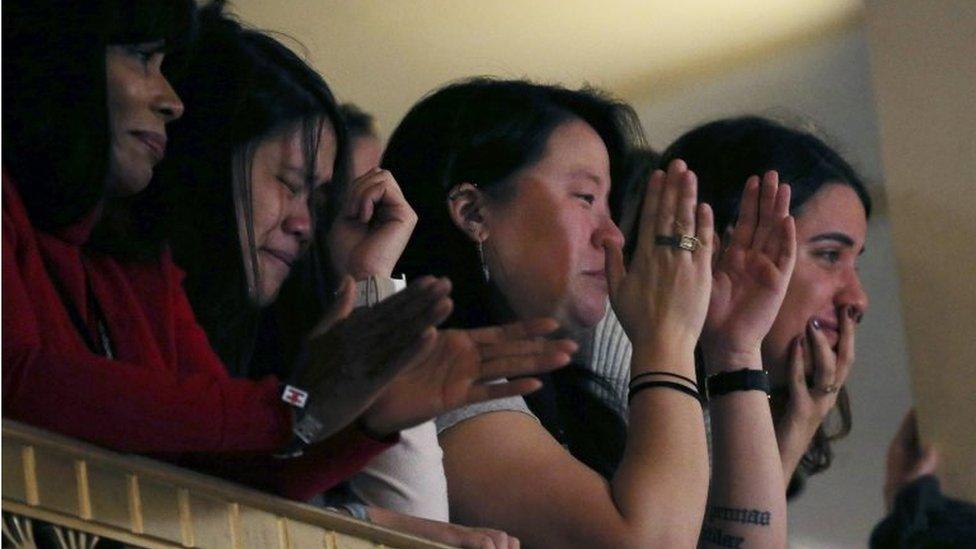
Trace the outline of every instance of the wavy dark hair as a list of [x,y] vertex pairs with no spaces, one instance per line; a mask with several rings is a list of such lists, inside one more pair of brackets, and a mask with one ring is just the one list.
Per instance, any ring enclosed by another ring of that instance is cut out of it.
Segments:
[[[492,200],[504,201],[513,197],[512,175],[542,158],[548,138],[559,125],[578,118],[591,126],[602,139],[609,153],[612,182],[619,180],[625,171],[625,159],[634,146],[643,142],[640,126],[632,109],[593,90],[575,90],[517,80],[477,78],[451,84],[429,95],[413,107],[392,134],[381,164],[395,175],[409,203],[418,212],[419,222],[397,267],[410,277],[433,273],[450,277],[454,285],[455,311],[445,324],[450,326],[479,327],[513,320],[513,313],[495,287],[483,278],[475,244],[453,224],[446,205],[449,190],[463,182],[473,183]],[[626,432],[619,417],[582,389],[582,380],[593,377],[578,364],[554,373],[544,389],[526,399],[550,432],[568,443],[575,456],[606,475],[612,474],[617,459],[605,459],[607,446],[623,447],[621,435]]]
[[[673,159],[682,158],[697,175],[699,200],[710,204],[714,212],[716,230],[720,232],[733,225],[738,217],[742,189],[749,176],[776,169],[781,180],[789,182],[792,190],[790,209],[793,215],[801,215],[805,203],[827,184],[843,184],[855,191],[869,219],[872,202],[864,182],[849,163],[817,136],[761,117],[747,116],[710,122],[688,132],[676,140],[662,155],[659,166],[666,167]],[[853,425],[848,391],[841,387],[835,407],[837,421],[820,425],[789,484],[789,496],[798,495],[806,478],[827,469],[831,464],[833,456],[831,443],[848,435]],[[775,419],[783,415],[788,399],[787,387],[775,388],[771,397],[771,406]]]
[[[225,2],[216,1],[200,9],[198,37],[178,90],[188,107],[185,116],[173,125],[170,152],[162,164],[154,198],[164,206],[152,208],[163,213],[158,221],[170,243],[175,260],[187,273],[184,286],[198,320],[231,373],[248,376],[260,312],[252,299],[239,227],[245,227],[253,272],[257,265],[253,234],[250,171],[254,150],[261,141],[297,127],[302,134],[309,197],[313,186],[319,135],[323,123],[331,123],[337,139],[337,153],[332,182],[326,185],[333,198],[341,193],[347,170],[347,134],[335,97],[322,77],[294,52],[267,33],[245,27],[234,18],[224,13]],[[325,253],[320,249],[325,223],[317,223],[310,252],[296,264],[278,300],[294,305],[289,319],[298,319],[294,331],[304,333],[324,306],[326,279]],[[329,216],[329,212],[312,209],[313,218]],[[251,272],[251,281],[256,285],[259,273]],[[238,211],[245,217],[239,226]],[[327,206],[338,202],[329,198]]]
[[33,223],[43,231],[71,225],[90,212],[104,197],[109,161],[110,133],[107,102],[106,46],[163,40],[167,56],[163,70],[168,79],[173,80],[174,68],[180,65],[181,51],[193,34],[195,6],[194,0],[93,0],[80,2],[64,0],[3,0],[3,167],[14,179]]

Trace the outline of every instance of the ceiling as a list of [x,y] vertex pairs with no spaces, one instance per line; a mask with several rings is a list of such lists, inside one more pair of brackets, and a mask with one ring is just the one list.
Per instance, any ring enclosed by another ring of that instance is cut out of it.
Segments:
[[664,87],[710,71],[721,70],[743,60],[763,56],[860,20],[862,9],[860,0],[687,0],[680,2],[620,0],[355,0],[236,0],[231,7],[247,22],[259,28],[285,33],[284,41],[307,56],[343,101],[352,101],[376,115],[383,133],[389,133],[402,115],[421,96],[444,83],[467,76],[487,74],[563,83],[572,86],[586,82],[609,90],[626,100],[645,99]]

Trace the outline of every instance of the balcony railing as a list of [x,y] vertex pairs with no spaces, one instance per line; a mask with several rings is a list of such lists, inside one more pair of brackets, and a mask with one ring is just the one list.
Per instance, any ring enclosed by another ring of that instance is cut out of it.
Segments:
[[31,547],[26,520],[43,521],[54,525],[64,547],[91,547],[97,536],[140,547],[197,547],[239,549],[248,548],[278,548],[359,549],[381,547],[421,549],[446,547],[435,543],[296,502],[290,501],[143,457],[120,454],[8,420],[2,420],[2,506],[4,513],[4,546]]

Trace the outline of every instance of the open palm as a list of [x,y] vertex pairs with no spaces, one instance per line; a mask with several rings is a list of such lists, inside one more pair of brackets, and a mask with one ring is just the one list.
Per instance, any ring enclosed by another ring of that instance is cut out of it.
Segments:
[[540,374],[567,364],[577,345],[569,340],[547,340],[542,337],[557,330],[558,324],[553,319],[536,319],[502,326],[467,330],[450,329],[438,331],[428,352],[399,374],[363,417],[368,429],[378,433],[386,433],[416,425],[452,409],[480,401],[525,394],[539,388],[542,384],[537,379],[519,377]]
[[777,172],[768,172],[760,182],[757,176],[750,177],[743,192],[740,213],[729,244],[721,254],[713,273],[712,291],[702,341],[706,356],[722,357],[721,361],[709,360],[710,367],[723,366],[746,366],[750,364],[724,364],[739,357],[757,358],[760,345],[775,319],[786,292],[796,259],[795,227],[793,218],[789,214],[790,186],[779,184]]

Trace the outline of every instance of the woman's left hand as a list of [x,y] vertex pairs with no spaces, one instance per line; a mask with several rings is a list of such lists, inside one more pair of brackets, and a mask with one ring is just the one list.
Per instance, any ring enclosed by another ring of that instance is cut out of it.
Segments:
[[372,276],[391,276],[395,265],[406,246],[417,222],[417,216],[406,200],[391,172],[375,168],[354,181],[346,191],[341,210],[329,232],[328,246],[332,264],[339,276],[349,275],[358,281]]
[[[848,305],[838,312],[839,324],[839,334],[836,353],[821,329],[808,322],[805,336],[798,336],[792,343],[789,362],[789,397],[785,412],[775,425],[785,480],[790,478],[810,444],[817,430],[836,403],[840,389],[845,383],[855,359],[855,331],[857,311]],[[807,384],[807,365],[811,366],[812,387]]]
[[757,368],[761,366],[760,344],[774,321],[784,298],[796,260],[795,224],[789,213],[790,186],[779,184],[777,172],[765,173],[761,183],[756,175],[748,179],[743,192],[739,216],[729,243],[721,253],[713,273],[713,282],[708,314],[705,322],[701,341],[709,373],[746,367]]

